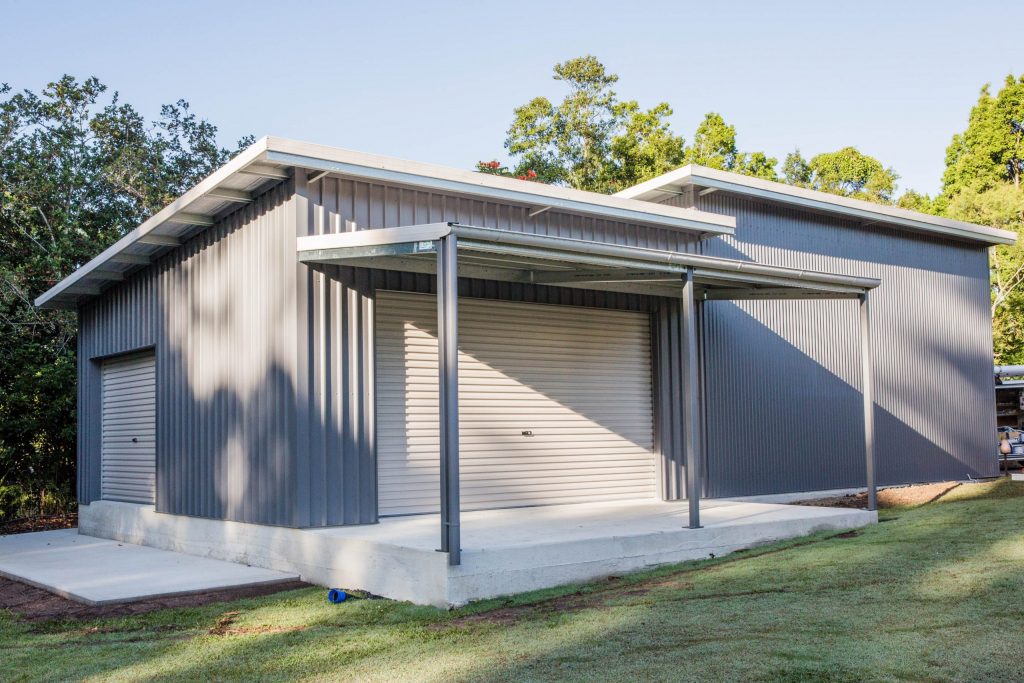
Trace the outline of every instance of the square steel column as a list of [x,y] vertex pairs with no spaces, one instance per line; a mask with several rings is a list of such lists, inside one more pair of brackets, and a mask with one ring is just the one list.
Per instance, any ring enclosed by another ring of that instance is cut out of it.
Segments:
[[700,424],[700,402],[696,303],[693,268],[688,268],[683,275],[682,306],[682,324],[684,337],[681,344],[683,376],[682,408],[683,416],[686,491],[689,511],[689,528],[701,528],[699,507],[701,482],[700,466],[702,462]]
[[867,292],[859,296],[862,375],[862,389],[864,416],[864,428],[866,471],[866,481],[868,501],[868,510],[877,510],[877,497],[875,447],[872,346],[869,301]]
[[440,495],[441,551],[448,554],[449,565],[459,565],[461,561],[460,534],[459,429],[458,376],[458,327],[457,246],[455,234],[450,234],[438,240],[437,259],[437,298],[439,393]]

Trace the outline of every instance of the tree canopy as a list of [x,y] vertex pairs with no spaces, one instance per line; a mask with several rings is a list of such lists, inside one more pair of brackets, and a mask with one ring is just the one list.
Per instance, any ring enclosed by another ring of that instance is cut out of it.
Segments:
[[[9,499],[30,496],[37,504],[49,497],[71,496],[75,447],[75,355],[76,321],[73,312],[35,310],[32,300],[229,159],[235,151],[216,145],[217,128],[193,114],[184,99],[163,107],[157,120],[150,121],[93,77],[82,81],[66,75],[36,93],[0,86],[0,516],[18,506]],[[240,148],[252,142],[248,137],[238,142]]]
[[893,203],[898,175],[890,168],[886,168],[878,159],[862,153],[854,147],[848,146],[833,152],[817,154],[807,162],[798,150],[788,154],[783,164],[783,177],[787,183],[833,194],[882,203]]
[[508,167],[495,160],[476,164],[480,171],[610,194],[690,163],[878,202],[893,203],[898,175],[879,161],[851,147],[816,155],[808,162],[796,151],[787,156],[780,170],[778,160],[762,151],[740,151],[735,128],[719,112],[708,112],[696,128],[690,144],[672,130],[669,120],[674,111],[666,101],[644,110],[635,100],[620,100],[614,88],[620,78],[590,54],[554,65],[553,78],[566,84],[568,92],[558,104],[541,95],[514,109],[504,145],[513,162]]
[[762,152],[742,153],[737,150],[735,128],[727,124],[719,114],[709,113],[698,128],[692,145],[687,146],[683,137],[673,132],[669,123],[673,110],[664,102],[645,110],[634,100],[620,100],[613,87],[620,79],[593,56],[583,56],[554,65],[554,79],[565,83],[569,91],[557,105],[545,97],[537,97],[514,110],[504,145],[514,161],[511,170],[495,162],[480,162],[478,169],[491,173],[498,173],[599,192],[612,193],[674,169],[686,163],[699,163],[773,179],[776,161]]
[[987,84],[982,89],[978,101],[970,112],[967,127],[963,132],[954,135],[946,153],[946,168],[943,178],[943,195],[950,198],[965,190],[981,192],[1007,182],[1019,189],[1024,168],[1024,77],[1011,76],[1007,77],[1001,90],[993,97]]
[[708,112],[697,128],[692,143],[684,151],[684,163],[696,164],[716,169],[731,171],[771,180],[778,180],[776,172],[777,159],[768,156],[763,152],[742,153],[738,150],[735,127],[728,124],[718,112]]
[[[1024,122],[1024,78],[1010,75],[997,95],[992,95],[988,84],[982,88],[978,101],[970,112],[965,130],[954,135],[947,150],[942,192],[931,205],[931,211],[952,218],[1014,231],[1020,233],[1024,225],[1024,189],[1020,180],[1024,169],[1022,137]],[[1000,245],[990,249],[991,293],[995,360],[1000,363],[1024,363],[1024,245]]]

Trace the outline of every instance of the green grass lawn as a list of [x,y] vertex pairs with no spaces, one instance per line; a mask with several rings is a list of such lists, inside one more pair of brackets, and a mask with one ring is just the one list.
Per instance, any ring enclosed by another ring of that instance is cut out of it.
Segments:
[[961,486],[937,501],[918,507],[883,510],[880,523],[855,535],[823,534],[712,560],[685,564],[630,577],[482,603],[450,612],[383,600],[360,600],[331,606],[320,589],[300,590],[254,599],[91,622],[26,623],[0,611],[0,680],[347,680],[370,681],[536,680],[945,681],[1024,681],[1024,484],[1003,481]]

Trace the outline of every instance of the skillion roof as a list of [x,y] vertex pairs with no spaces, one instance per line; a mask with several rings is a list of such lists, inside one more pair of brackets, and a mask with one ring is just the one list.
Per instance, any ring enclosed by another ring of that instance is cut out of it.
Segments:
[[693,187],[702,192],[724,191],[768,201],[861,220],[867,223],[883,223],[910,230],[989,245],[1016,243],[1017,235],[1013,232],[907,210],[893,206],[863,201],[696,165],[688,165],[621,191],[613,196],[656,202],[680,193],[684,188]]
[[734,233],[735,219],[728,216],[532,182],[273,137],[264,137],[87,263],[36,299],[36,305],[43,308],[73,308],[87,298],[99,295],[105,287],[124,279],[129,272],[142,268],[207,227],[272,186],[289,178],[295,168],[303,168],[317,175],[330,175],[395,184],[517,204],[539,211],[553,209],[622,222],[683,230],[702,237]]

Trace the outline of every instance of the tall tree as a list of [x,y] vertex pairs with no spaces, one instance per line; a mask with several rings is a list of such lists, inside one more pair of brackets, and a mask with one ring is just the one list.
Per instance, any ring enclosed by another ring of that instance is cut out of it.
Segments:
[[620,100],[612,87],[620,80],[592,55],[568,60],[554,66],[554,79],[566,83],[569,91],[557,105],[545,97],[537,97],[516,109],[504,144],[514,161],[510,169],[495,161],[478,163],[477,170],[600,192],[614,192],[667,172],[687,163],[697,163],[771,179],[775,178],[776,160],[761,152],[743,153],[737,151],[735,128],[727,124],[719,114],[709,113],[699,126],[692,145],[687,148],[683,138],[672,131],[668,121],[673,111],[665,102],[645,110],[634,100]]
[[898,176],[893,169],[884,167],[882,163],[875,158],[862,153],[854,147],[846,147],[834,152],[820,153],[807,162],[798,150],[788,154],[783,164],[783,174],[785,181],[791,184],[838,195],[882,203],[893,203]]
[[995,96],[991,95],[990,86],[986,84],[982,89],[978,101],[970,113],[966,130],[954,136],[946,154],[946,170],[943,177],[943,194],[950,198],[966,189],[980,192],[1008,181],[1020,190],[1024,169],[1024,76],[1016,77],[1010,75],[1005,79],[1003,87]]
[[[1024,149],[1024,78],[1009,75],[997,95],[992,95],[988,84],[982,88],[978,101],[970,112],[966,129],[954,135],[947,151],[942,193],[934,202],[936,212],[958,219],[1020,232],[1024,226],[1024,185],[1022,181]],[[992,314],[995,360],[1001,363],[1024,363],[1024,244],[994,246],[990,251],[991,307]]]
[[[15,92],[6,84],[0,86],[0,516],[5,490],[29,491],[38,501],[55,495],[70,500],[74,478],[75,426],[74,404],[76,319],[72,312],[35,310],[33,299],[227,160],[235,152],[216,145],[216,127],[194,116],[185,100],[163,107],[159,118],[151,122],[92,77],[83,81],[65,75],[39,92]],[[252,142],[248,137],[238,142],[240,147]]]
[[515,109],[513,121],[508,130],[505,146],[515,160],[513,175],[527,175],[531,170],[540,181],[600,192],[613,192],[669,170],[679,165],[682,158],[683,140],[672,133],[667,121],[673,110],[664,102],[648,110],[643,110],[635,100],[620,101],[613,88],[619,76],[608,72],[600,61],[590,55],[569,60],[554,66],[554,79],[568,85],[568,92],[560,103],[555,104],[545,97],[538,97]]
[[709,111],[697,127],[692,144],[685,149],[684,158],[685,162],[723,170],[731,171],[771,180],[777,180],[777,159],[768,156],[763,152],[742,153],[738,150],[735,127],[727,123],[719,113]]

